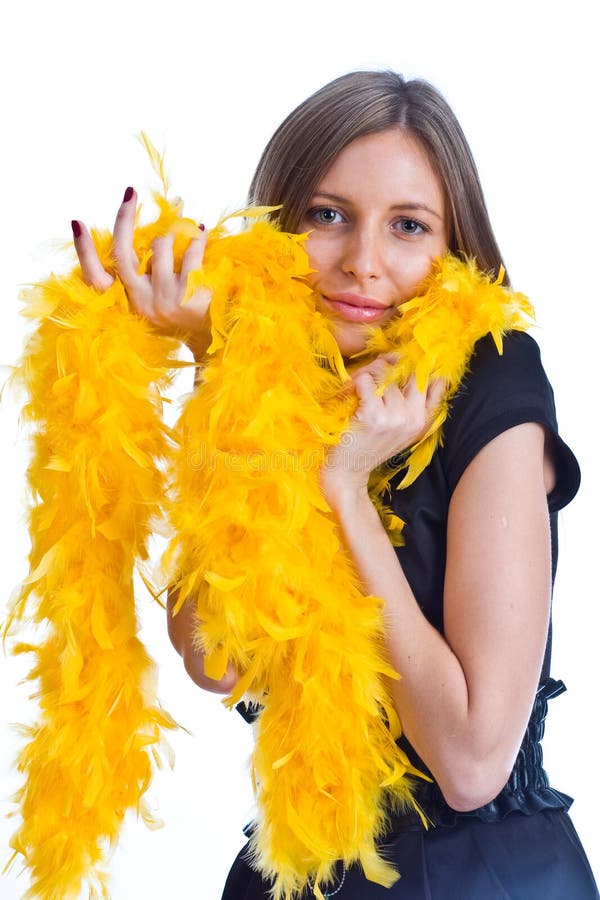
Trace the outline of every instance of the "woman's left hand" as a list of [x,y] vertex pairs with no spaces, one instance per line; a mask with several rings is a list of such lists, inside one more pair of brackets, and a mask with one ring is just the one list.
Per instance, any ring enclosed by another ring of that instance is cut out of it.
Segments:
[[426,434],[445,389],[445,381],[441,379],[431,381],[424,393],[418,389],[415,377],[411,376],[403,388],[391,383],[380,395],[378,388],[395,358],[384,354],[352,374],[353,387],[358,399],[358,405],[348,430],[328,455],[321,477],[322,486],[326,497],[340,489],[366,489],[371,471],[389,459],[413,445]]

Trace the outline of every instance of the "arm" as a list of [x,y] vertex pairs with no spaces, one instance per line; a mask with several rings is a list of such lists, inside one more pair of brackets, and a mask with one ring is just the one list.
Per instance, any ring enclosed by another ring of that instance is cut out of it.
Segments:
[[[335,459],[323,474],[324,489],[367,591],[383,599],[388,648],[392,664],[403,676],[391,689],[407,737],[430,768],[449,804],[460,811],[475,808],[494,798],[505,783],[514,762],[527,723],[538,680],[547,633],[550,591],[550,545],[546,492],[551,485],[544,478],[544,430],[532,423],[510,429],[484,447],[465,471],[452,497],[448,520],[448,549],[444,600],[445,638],[423,616],[367,493],[363,473],[342,471]],[[378,458],[394,455],[385,441],[396,441],[396,451],[411,442],[403,437],[427,421],[428,398],[411,390],[375,398],[373,382],[362,378],[358,385],[361,457],[369,440]]]
[[196,617],[192,606],[189,602],[184,604],[177,614],[173,615],[172,610],[177,601],[177,594],[174,590],[168,593],[167,608],[167,626],[170,639],[174,647],[182,658],[186,671],[195,684],[204,689],[215,693],[228,694],[234,689],[239,677],[235,669],[230,665],[225,676],[218,681],[208,678],[204,671],[204,654],[194,643],[193,638],[196,628]]
[[[208,310],[210,295],[204,288],[182,305],[188,273],[202,267],[206,238],[203,227],[199,228],[197,239],[191,241],[184,255],[180,273],[174,271],[173,238],[168,236],[155,240],[153,246],[152,271],[150,275],[138,273],[139,263],[133,248],[136,210],[136,193],[128,187],[117,215],[113,232],[112,250],[118,274],[125,288],[132,309],[149,320],[160,333],[171,334],[188,333],[187,344],[197,361],[203,356],[210,342],[210,328]],[[232,669],[217,683],[204,674],[204,655],[193,643],[195,628],[193,607],[188,602],[175,617],[171,612],[177,599],[176,593],[170,591],[167,603],[169,636],[175,648],[182,657],[186,670],[194,682],[205,689],[218,693],[230,693],[238,679],[237,673]],[[73,219],[72,225],[75,247],[85,282],[99,291],[107,290],[113,284],[113,276],[103,268],[90,233],[82,222]]]

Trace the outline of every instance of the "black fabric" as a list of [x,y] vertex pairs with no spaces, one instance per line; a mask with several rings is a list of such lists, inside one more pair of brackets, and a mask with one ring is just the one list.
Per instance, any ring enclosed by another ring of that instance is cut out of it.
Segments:
[[572,452],[559,436],[553,392],[542,365],[539,348],[531,336],[521,332],[513,332],[504,337],[503,352],[500,356],[491,337],[484,338],[478,343],[467,375],[453,400],[449,417],[444,429],[444,443],[441,454],[450,492],[454,490],[465,468],[483,446],[506,429],[525,422],[538,422],[545,426],[553,442],[558,481],[549,498],[549,509],[554,512],[565,506],[576,494],[580,480],[579,466]]
[[[403,832],[391,836],[385,847],[386,858],[393,862],[402,876],[391,889],[387,889],[366,880],[357,865],[345,872],[338,866],[338,877],[325,896],[337,900],[598,900],[599,896],[590,867],[568,814],[564,811],[546,810],[530,816],[513,814],[491,826],[478,819],[463,820],[453,827]],[[270,900],[269,885],[247,864],[245,847],[233,865],[221,900]],[[311,889],[302,893],[302,900],[314,900]]]
[[[403,534],[406,544],[397,550],[398,557],[420,607],[430,622],[443,634],[443,595],[446,559],[446,537],[448,509],[452,494],[468,465],[487,443],[509,428],[531,421],[544,425],[552,451],[556,473],[556,484],[548,499],[551,536],[553,581],[556,570],[558,555],[557,514],[576,494],[580,481],[580,470],[574,455],[559,435],[553,392],[542,365],[539,348],[527,333],[513,332],[505,337],[501,356],[490,337],[480,340],[471,361],[470,369],[453,401],[444,427],[443,442],[427,468],[411,486],[402,490],[396,489],[401,473],[392,482],[391,507],[406,523]],[[540,686],[527,731],[512,774],[500,795],[490,804],[468,815],[491,821],[514,809],[528,812],[545,808],[569,808],[571,799],[550,787],[542,765],[541,740],[548,699],[556,695],[555,683],[550,679],[551,627],[550,623],[540,679]],[[447,806],[437,786],[419,788],[425,810],[434,822],[445,823],[455,820],[457,814]],[[402,738],[401,744],[414,764],[428,774],[428,769],[406,740]]]
[[[494,801],[470,813],[458,813],[449,807],[436,784],[420,783],[416,797],[435,827],[425,830],[416,814],[394,818],[385,854],[394,860],[403,878],[389,891],[366,881],[357,867],[346,872],[336,898],[343,900],[369,898],[385,900],[592,900],[599,897],[589,865],[567,813],[572,798],[551,787],[543,767],[541,745],[548,700],[565,690],[563,683],[550,678],[551,631],[550,627],[538,691],[522,746],[507,784]],[[548,502],[551,530],[553,579],[558,556],[557,512],[571,500],[579,488],[580,472],[575,457],[559,435],[553,393],[541,363],[539,348],[531,336],[516,332],[506,335],[501,356],[490,337],[478,342],[468,373],[452,403],[444,429],[442,446],[436,451],[429,466],[407,490],[396,490],[401,474],[392,480],[389,502],[395,513],[406,522],[403,534],[406,543],[396,553],[424,615],[443,634],[443,593],[446,558],[446,528],[450,498],[467,466],[488,442],[511,427],[531,421],[544,425],[553,455],[557,480]],[[259,900],[268,896],[268,887],[246,864],[243,850],[234,865],[222,900]],[[404,738],[400,742],[416,767],[427,773],[427,767]],[[249,721],[256,716],[257,710],[240,710]]]
[[[541,363],[539,347],[526,333],[512,332],[504,339],[503,354],[499,355],[491,338],[485,338],[478,343],[468,373],[452,403],[443,433],[443,444],[435,453],[428,467],[410,487],[396,490],[401,474],[392,479],[390,500],[393,511],[406,522],[403,534],[406,544],[396,552],[417,600],[429,621],[443,634],[443,592],[446,558],[446,535],[448,508],[452,494],[468,464],[487,443],[509,428],[532,420],[544,426],[552,446],[557,477],[556,485],[549,498],[549,506],[552,542],[552,564],[554,577],[558,557],[557,512],[573,498],[580,484],[580,470],[574,455],[559,436],[553,393]],[[543,682],[549,675],[549,651],[540,677]]]
[[[449,807],[436,782],[416,781],[415,786],[415,797],[426,812],[431,823],[436,827],[451,827],[466,819],[476,818],[486,823],[498,822],[514,811],[529,815],[544,810],[568,810],[573,802],[571,797],[551,787],[544,768],[541,744],[549,700],[564,692],[565,684],[549,678],[537,691],[529,723],[513,769],[506,785],[496,798],[484,806],[470,812],[458,812]],[[422,830],[422,823],[416,811],[392,819],[392,831]],[[398,741],[415,766],[430,775],[426,766],[405,739]]]

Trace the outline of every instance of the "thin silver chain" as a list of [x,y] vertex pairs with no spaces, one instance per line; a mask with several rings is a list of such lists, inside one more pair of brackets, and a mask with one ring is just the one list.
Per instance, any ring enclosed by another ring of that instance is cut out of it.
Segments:
[[345,865],[342,861],[342,875],[341,880],[335,890],[329,891],[324,892],[325,900],[329,900],[339,893],[343,886],[345,881],[347,870]]

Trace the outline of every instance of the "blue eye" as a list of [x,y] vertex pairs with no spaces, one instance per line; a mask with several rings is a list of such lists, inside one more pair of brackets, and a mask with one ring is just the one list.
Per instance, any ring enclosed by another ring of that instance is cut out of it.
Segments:
[[429,231],[429,228],[419,221],[415,219],[411,218],[402,217],[395,223],[394,227],[403,234],[410,236],[417,235]]
[[309,210],[306,216],[319,224],[329,225],[330,224],[336,224],[341,221],[341,214],[336,209],[329,207],[316,207]]

